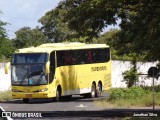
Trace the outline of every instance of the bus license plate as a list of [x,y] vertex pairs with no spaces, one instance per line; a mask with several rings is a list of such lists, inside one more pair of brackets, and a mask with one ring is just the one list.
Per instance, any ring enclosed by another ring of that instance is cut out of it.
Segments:
[[32,94],[26,94],[27,99],[28,98],[32,98]]

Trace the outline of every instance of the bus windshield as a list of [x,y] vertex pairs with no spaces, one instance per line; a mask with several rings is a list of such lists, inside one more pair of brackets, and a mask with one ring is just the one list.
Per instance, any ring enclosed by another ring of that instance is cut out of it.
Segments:
[[12,65],[12,85],[43,85],[48,83],[47,75],[45,73],[45,64],[40,64],[36,65]]
[[45,67],[46,63],[48,60],[48,54],[46,53],[29,53],[23,54],[25,53],[21,53],[19,54],[15,54],[13,55],[12,68],[11,67],[12,74],[11,72],[12,85],[27,85],[25,86],[32,85],[43,85],[48,84],[48,76],[45,71]]
[[19,54],[15,54],[13,55],[13,59],[12,63],[15,64],[22,64],[25,63],[23,64],[37,63],[43,63],[47,62],[48,58],[48,54],[46,53],[21,53]]

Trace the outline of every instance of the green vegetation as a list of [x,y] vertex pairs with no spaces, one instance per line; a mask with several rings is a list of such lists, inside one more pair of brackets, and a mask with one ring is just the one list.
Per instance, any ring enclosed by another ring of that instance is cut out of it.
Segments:
[[[9,60],[11,56],[15,49],[12,44],[12,42],[7,38],[6,29],[5,31],[4,27],[7,23],[0,20],[0,62],[3,61],[4,62]],[[0,17],[2,13],[1,12],[0,10]]]
[[134,67],[130,68],[132,69],[126,71],[123,73],[124,81],[126,82],[127,86],[127,87],[131,87],[137,83],[135,82],[139,82],[138,81],[139,76],[136,68]]
[[[111,89],[109,97],[107,99],[99,101],[96,101],[96,104],[100,106],[102,106],[106,108],[125,108],[148,107],[152,107],[152,92],[151,87],[143,87],[145,88],[139,87],[132,87],[130,88],[115,88]],[[160,106],[160,87],[158,86],[156,87],[155,88],[156,92],[155,93],[155,104],[156,106]]]
[[12,98],[11,91],[9,90],[5,90],[7,91],[0,92],[0,102],[3,101],[7,100],[11,100]]
[[24,27],[20,29],[14,34],[16,34],[16,38],[12,40],[12,44],[18,49],[28,47],[41,45],[41,44],[49,42],[48,38],[41,32],[39,28],[32,29],[29,27]]
[[130,87],[132,88],[127,89],[129,88],[115,88],[111,89],[110,95],[108,99],[109,100],[113,100],[128,99],[136,99],[140,98],[146,94],[147,93],[149,93],[140,87]]
[[[32,29],[28,27],[23,27],[16,32],[16,37],[14,40],[10,40],[7,35],[4,27],[7,23],[0,20],[0,57],[1,61],[9,59],[15,50],[24,47],[36,46],[43,43],[50,42],[76,41],[90,43],[103,43],[107,44],[111,47],[112,57],[113,60],[134,60],[136,56],[136,61],[144,61],[159,60],[160,56],[160,48],[159,43],[160,39],[159,32],[160,29],[159,24],[160,19],[159,14],[160,10],[158,6],[160,1],[156,0],[147,1],[145,0],[136,1],[116,0],[88,0],[90,1],[82,0],[79,1],[75,0],[64,0],[59,3],[57,7],[49,11],[43,16],[38,20],[42,25],[41,29],[37,27]],[[101,35],[103,29],[110,25],[119,25],[119,30],[111,30]],[[2,14],[0,11],[0,15]]]

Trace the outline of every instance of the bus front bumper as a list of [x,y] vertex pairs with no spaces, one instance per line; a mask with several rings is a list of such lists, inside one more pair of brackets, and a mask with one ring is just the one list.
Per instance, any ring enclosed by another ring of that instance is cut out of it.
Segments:
[[13,99],[26,98],[51,98],[56,96],[53,94],[51,94],[47,92],[38,92],[30,93],[16,92],[12,92],[12,95]]

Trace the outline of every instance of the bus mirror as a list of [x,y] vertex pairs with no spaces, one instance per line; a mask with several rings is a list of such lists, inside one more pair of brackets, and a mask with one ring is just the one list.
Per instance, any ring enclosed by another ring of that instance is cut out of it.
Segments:
[[49,74],[50,72],[50,64],[49,60],[46,64],[46,73]]
[[9,72],[10,66],[10,62],[8,62],[5,66],[5,74],[8,74]]

